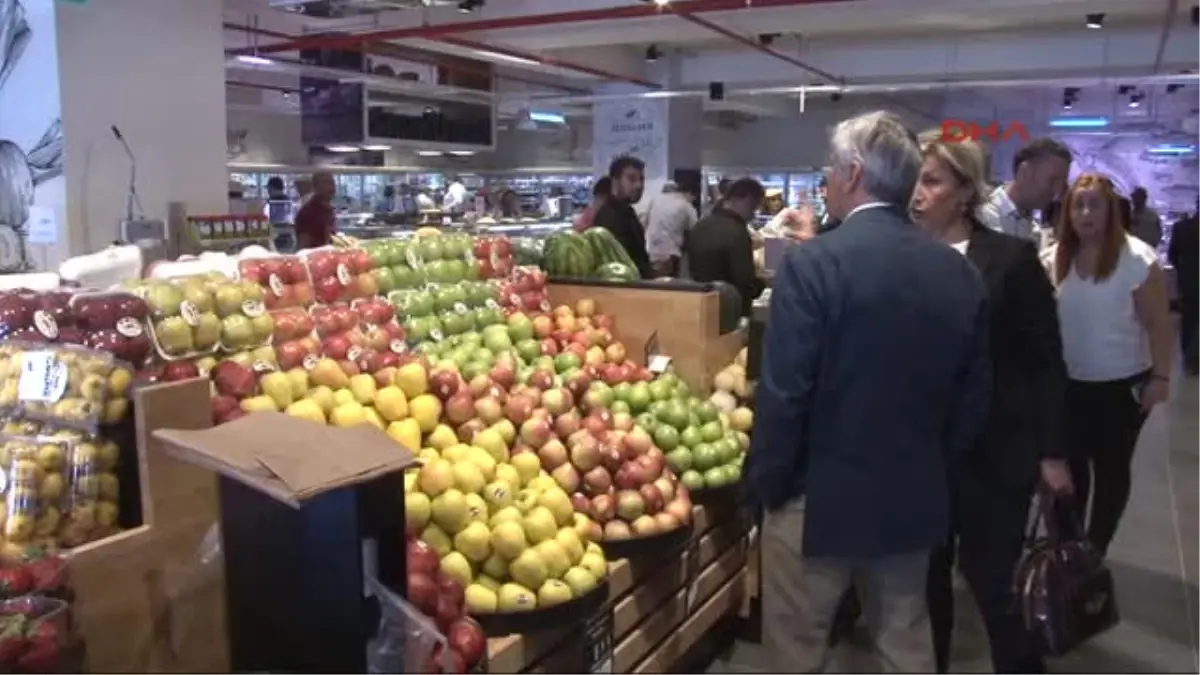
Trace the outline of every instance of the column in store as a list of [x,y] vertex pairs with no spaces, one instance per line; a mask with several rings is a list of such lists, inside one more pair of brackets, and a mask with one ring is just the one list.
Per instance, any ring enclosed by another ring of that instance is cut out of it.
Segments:
[[[65,179],[65,212],[60,215],[60,241],[47,263],[53,264],[64,257],[99,250],[117,239],[126,214],[133,156],[136,160],[137,201],[134,205],[134,216],[166,220],[168,202],[183,202],[191,214],[223,214],[229,211],[225,112],[224,43],[221,3],[190,0],[109,0],[80,3],[20,0],[28,11],[51,12],[55,20],[44,25],[57,36],[57,80],[60,93],[62,168]],[[0,0],[0,7],[15,0]]]

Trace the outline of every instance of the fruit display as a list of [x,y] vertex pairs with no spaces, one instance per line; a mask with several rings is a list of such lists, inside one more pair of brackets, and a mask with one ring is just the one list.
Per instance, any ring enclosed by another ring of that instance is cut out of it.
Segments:
[[480,270],[480,277],[484,279],[499,279],[508,278],[515,266],[515,258],[512,243],[506,236],[481,236],[476,237],[472,245],[471,252]]
[[315,301],[320,304],[348,303],[355,299],[372,297],[378,294],[379,287],[374,274],[375,262],[367,251],[361,248],[343,249],[329,247],[317,249],[304,250],[300,253],[312,282]]
[[730,413],[737,407],[738,401],[745,400],[750,392],[747,383],[746,370],[747,348],[742,348],[731,363],[725,367],[714,376],[713,385],[714,392],[710,400],[724,412]]
[[25,421],[11,421],[5,424],[0,439],[0,464],[3,468],[4,517],[2,527],[4,542],[0,550],[0,558],[9,561],[22,559],[32,550],[55,551],[61,546],[76,546],[115,532],[117,528],[119,483],[116,472],[120,452],[115,443],[77,430]]
[[315,327],[315,319],[302,308],[292,307],[270,311],[274,324],[273,347],[275,355],[276,366],[283,371],[304,365],[307,360],[311,365],[320,353],[320,343],[314,335]]
[[69,666],[66,652],[71,639],[71,627],[70,606],[65,601],[44,596],[28,595],[0,602],[0,671],[8,673],[46,673],[71,672],[79,666]]
[[652,433],[655,442],[666,454],[667,464],[689,490],[711,490],[739,483],[745,453],[749,447],[749,432],[753,416],[748,408],[736,408],[729,412],[722,411],[715,403],[692,396],[683,381],[668,371],[648,384],[640,383],[625,389],[619,385],[615,393],[619,400],[625,401],[641,425]]
[[49,345],[11,341],[0,342],[0,410],[6,416],[58,424],[90,431],[96,430],[109,413],[120,419],[123,415],[114,415],[118,406],[110,413],[110,383],[120,387],[119,401],[126,400],[123,394],[129,385],[130,371],[119,365],[110,354],[74,345]]
[[126,292],[85,293],[70,290],[39,292],[15,290],[0,292],[0,338],[30,342],[72,344],[83,345],[110,352],[120,359],[139,367],[145,362],[152,348],[144,327],[148,311],[146,302],[134,294]]
[[467,615],[464,586],[455,578],[440,569],[439,558],[429,545],[411,536],[407,544],[407,594],[409,602],[435,623],[445,642],[438,641],[425,659],[420,672],[429,673],[471,673],[480,666],[486,655],[487,639],[482,628],[476,620]]
[[479,280],[484,278],[483,269],[473,253],[474,241],[469,235],[458,233],[415,237],[410,240],[406,255],[412,268],[420,270],[427,284],[455,284],[465,280]]
[[200,357],[218,352],[237,353],[269,345],[274,331],[274,319],[266,309],[264,288],[249,280],[238,281],[215,272],[203,275],[166,279],[143,280],[133,288],[148,304],[150,336],[159,356],[165,360]]
[[[406,331],[396,319],[396,310],[388,300],[380,297],[358,299],[349,305],[342,303],[317,306],[311,309],[311,317],[319,342],[320,354],[342,363],[344,370],[351,374],[362,372],[371,373],[400,364],[399,356],[407,351]],[[289,364],[298,356],[303,359],[298,350],[291,350],[288,359]]]
[[291,255],[281,256],[245,259],[238,261],[238,272],[240,279],[255,283],[263,289],[263,302],[267,310],[287,308],[306,307],[312,304],[314,299],[312,283],[309,277],[307,266],[298,256]]
[[449,337],[479,331],[504,322],[504,313],[499,302],[500,290],[493,282],[465,280],[460,282],[431,284],[424,289],[392,291],[388,298],[398,314],[404,317],[403,326],[410,344],[418,344],[431,341],[437,343]]
[[[629,276],[629,269],[636,275],[637,268],[625,250],[607,229],[601,228],[590,228],[581,234],[573,231],[558,232],[547,238],[544,249],[543,267],[552,276],[583,278],[595,278],[601,275],[611,279],[619,270],[623,276]],[[620,264],[622,268],[613,265]]]
[[362,242],[361,246],[372,259],[374,266],[372,272],[378,288],[378,293],[385,296],[393,290],[421,288],[425,287],[425,276],[420,259],[409,253],[411,239],[379,239]]
[[500,284],[500,298],[505,310],[535,313],[544,313],[550,311],[550,306],[546,292],[546,276],[543,270],[534,266],[524,266],[515,268],[510,279]]

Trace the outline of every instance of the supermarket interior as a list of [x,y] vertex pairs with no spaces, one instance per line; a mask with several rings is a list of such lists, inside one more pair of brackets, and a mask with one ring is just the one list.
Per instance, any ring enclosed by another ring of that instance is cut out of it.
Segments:
[[[1005,564],[1004,614],[963,573],[953,577],[953,643],[943,642],[922,569],[921,638],[940,672],[1198,672],[1199,665],[1196,329],[1196,222],[1200,191],[1200,31],[1195,3],[1176,0],[168,0],[0,0],[0,672],[446,672],[796,672],[778,643],[780,610],[821,604],[805,591],[778,601],[771,561],[782,544],[763,529],[780,513],[751,484],[762,411],[797,399],[766,386],[771,326],[771,287],[806,246],[835,248],[851,235],[825,233],[858,212],[829,196],[843,159],[830,140],[839,123],[878,110],[948,154],[980,147],[977,201],[1004,200],[1046,253],[1088,208],[1067,200],[1093,175],[1106,176],[1144,270],[1162,270],[1173,354],[1162,358],[1140,281],[1121,296],[1143,357],[1125,477],[1132,485],[1111,548],[1053,527],[1046,453],[1019,504],[1035,526]],[[895,660],[897,612],[871,561],[843,559],[850,591],[822,626],[819,666],[841,672],[934,671]],[[708,273],[694,232],[733,224],[751,282]],[[1044,204],[1018,203],[1011,186],[1034,180],[1035,146],[1066,161]],[[1054,324],[1068,407],[1076,381],[1067,330]],[[1015,669],[1001,643],[1043,650]],[[1050,275],[1060,318],[1068,320],[1065,277]],[[1158,379],[1170,384],[1160,406],[1143,399]],[[1093,527],[1103,477],[1096,459]],[[846,166],[879,170],[858,154]]]

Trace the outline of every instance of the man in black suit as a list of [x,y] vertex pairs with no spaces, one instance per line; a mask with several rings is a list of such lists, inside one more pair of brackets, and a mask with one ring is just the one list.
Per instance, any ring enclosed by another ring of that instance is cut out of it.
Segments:
[[826,665],[828,632],[840,600],[854,575],[862,579],[878,651],[888,672],[931,672],[935,664],[925,595],[930,551],[943,543],[951,522],[947,477],[975,442],[986,418],[990,385],[985,288],[977,272],[960,255],[917,230],[905,212],[921,163],[916,137],[893,115],[880,111],[839,123],[833,134],[828,210],[843,223],[837,230],[789,250],[774,280],[761,379],[756,390],[756,417],[746,469],[747,490],[766,512],[762,528],[764,638],[781,672],[817,672]]
[[1168,258],[1175,270],[1181,323],[1180,328],[1180,337],[1185,369],[1191,375],[1196,375],[1200,366],[1200,347],[1197,343],[1200,320],[1200,230],[1197,212],[1173,225],[1168,250]]
[[754,263],[751,237],[746,225],[762,202],[765,191],[762,185],[754,179],[744,178],[731,183],[722,199],[711,212],[696,224],[686,242],[686,259],[690,277],[698,281],[708,282],[723,281],[737,289],[742,301],[741,316],[749,316],[754,301],[766,286],[758,276]]
[[592,225],[608,229],[626,251],[637,267],[641,277],[647,279],[655,277],[646,246],[645,231],[632,205],[641,200],[644,189],[644,164],[640,159],[629,156],[621,156],[611,162],[608,174],[611,181],[612,194],[596,211]]

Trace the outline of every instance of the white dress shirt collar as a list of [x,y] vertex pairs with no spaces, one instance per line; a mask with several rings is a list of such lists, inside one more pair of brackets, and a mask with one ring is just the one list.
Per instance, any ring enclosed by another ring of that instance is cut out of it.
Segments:
[[874,202],[868,202],[858,205],[850,211],[842,221],[843,222],[847,222],[851,217],[860,212],[868,209],[885,208],[889,207],[892,205],[885,202],[878,201]]

